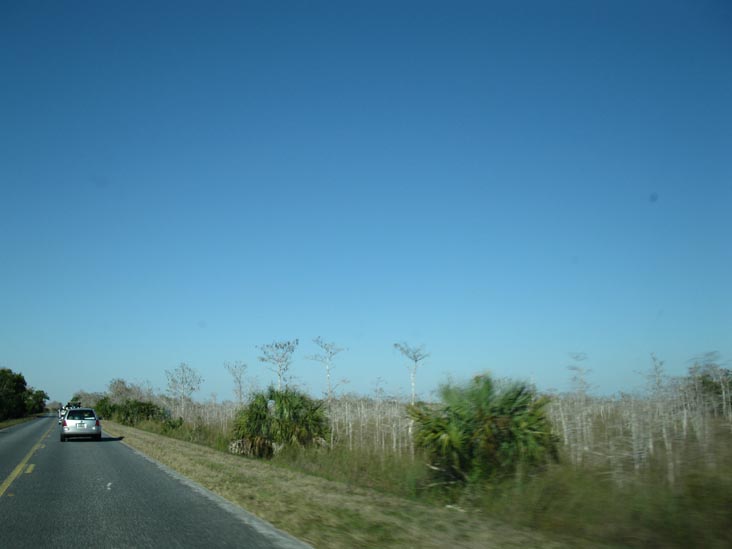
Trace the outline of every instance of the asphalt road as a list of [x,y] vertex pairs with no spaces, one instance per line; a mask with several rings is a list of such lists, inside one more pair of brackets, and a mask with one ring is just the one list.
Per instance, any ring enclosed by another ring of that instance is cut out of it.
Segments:
[[221,498],[145,457],[105,433],[101,442],[81,440],[59,442],[59,427],[55,416],[36,420],[0,431],[0,546],[11,548],[143,548],[194,547],[289,548],[309,547]]

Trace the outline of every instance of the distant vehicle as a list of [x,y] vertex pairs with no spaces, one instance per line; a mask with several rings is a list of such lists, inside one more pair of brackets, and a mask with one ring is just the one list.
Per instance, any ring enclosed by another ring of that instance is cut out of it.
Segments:
[[70,401],[64,406],[60,408],[58,412],[59,416],[58,423],[62,424],[65,414],[71,409],[77,408],[81,408],[81,402],[77,401]]
[[98,441],[101,440],[102,430],[100,422],[101,419],[92,408],[72,408],[67,411],[65,415],[61,420],[60,442],[64,442],[70,438],[88,437]]

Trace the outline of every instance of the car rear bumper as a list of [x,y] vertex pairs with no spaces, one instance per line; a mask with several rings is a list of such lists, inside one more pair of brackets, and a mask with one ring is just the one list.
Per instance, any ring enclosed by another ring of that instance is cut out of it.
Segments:
[[62,429],[62,434],[64,438],[87,437],[97,437],[101,436],[102,431],[101,427],[94,427],[82,429],[69,428],[67,427]]

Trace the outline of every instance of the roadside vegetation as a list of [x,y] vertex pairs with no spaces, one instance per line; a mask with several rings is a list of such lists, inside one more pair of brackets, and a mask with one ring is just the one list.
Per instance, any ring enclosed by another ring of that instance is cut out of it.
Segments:
[[16,418],[16,419],[0,421],[0,429],[2,429],[26,422],[32,420],[36,418],[36,416],[27,416],[23,418]]
[[46,406],[46,401],[49,397],[45,391],[28,387],[25,378],[21,373],[17,373],[8,368],[0,368],[0,426],[6,425],[9,420],[15,420],[36,414],[45,412]]
[[[528,383],[495,379],[484,373],[465,383],[448,383],[440,389],[438,401],[423,402],[389,396],[378,390],[372,397],[330,394],[318,401],[286,385],[287,356],[278,371],[282,387],[240,395],[238,402],[194,402],[190,392],[155,395],[150,389],[115,379],[106,394],[78,393],[84,404],[96,406],[101,414],[120,423],[227,453],[226,462],[271,471],[272,477],[305,474],[336,482],[342,492],[369,490],[413,505],[451,512],[467,523],[498,519],[514,527],[534,529],[556,540],[571,537],[581,545],[632,547],[732,547],[732,401],[730,394],[731,371],[720,366],[719,356],[707,355],[699,359],[684,377],[668,378],[660,360],[652,356],[646,391],[600,398],[591,394],[588,373],[579,363],[574,366],[573,390],[564,394],[540,394]],[[383,539],[368,542],[386,546],[409,545],[398,532],[398,523],[379,526]],[[224,492],[234,490],[238,472],[221,480]],[[357,513],[343,522],[332,519],[332,526],[357,527]],[[243,506],[257,513],[257,502],[244,502]],[[319,499],[315,492],[300,501]],[[326,543],[320,538],[317,546],[340,546]],[[349,539],[353,546],[368,546]]]
[[570,547],[583,548],[588,546],[588,541],[561,536],[548,536],[532,529],[516,527],[481,513],[471,513],[455,507],[410,500],[345,482],[334,482],[290,468],[272,466],[277,460],[250,459],[115,423],[105,423],[105,431],[141,452],[316,548],[399,548],[410,547],[431,548],[458,547],[468,549],[483,549],[487,547],[514,548],[540,547],[548,549]]

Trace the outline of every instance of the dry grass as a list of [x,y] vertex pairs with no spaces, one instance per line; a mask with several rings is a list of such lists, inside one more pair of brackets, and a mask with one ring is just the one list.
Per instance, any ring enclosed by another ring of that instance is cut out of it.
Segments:
[[11,419],[0,421],[0,429],[11,427],[11,426],[27,422],[37,418],[38,417],[44,417],[41,415],[34,415],[32,416],[28,416],[23,418]]
[[283,530],[319,548],[395,547],[449,547],[453,548],[524,547],[589,547],[587,540],[572,540],[550,539],[534,531],[517,529],[482,515],[472,514],[459,509],[434,507],[333,481],[278,468],[268,463],[227,454],[198,445],[161,436],[110,422],[105,422],[105,431],[110,435],[123,437],[125,443]]

